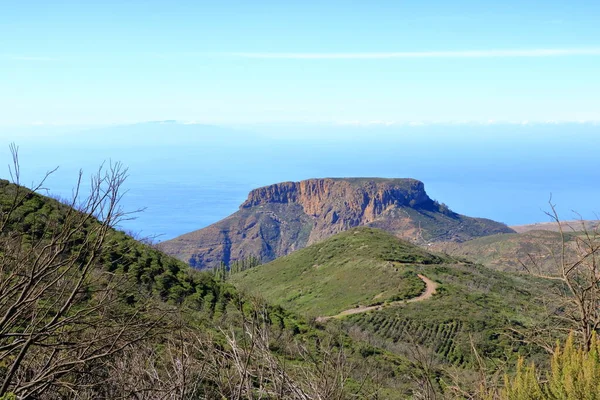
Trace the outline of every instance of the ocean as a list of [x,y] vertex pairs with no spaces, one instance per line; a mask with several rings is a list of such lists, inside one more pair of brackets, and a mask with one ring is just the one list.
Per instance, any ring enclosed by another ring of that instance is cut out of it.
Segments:
[[141,237],[161,241],[207,226],[235,212],[253,188],[279,182],[324,177],[408,177],[422,180],[429,195],[461,214],[492,219],[512,225],[547,221],[550,195],[563,219],[579,218],[598,219],[600,192],[600,161],[600,126],[592,124],[379,126],[322,126],[314,125],[237,127],[227,128],[169,122],[106,127],[78,131],[58,128],[0,129],[0,160],[6,169],[0,172],[0,177],[8,178],[9,144],[14,141],[19,147],[23,183],[28,185],[40,179],[47,170],[59,167],[44,185],[53,196],[69,197],[80,169],[88,176],[104,162],[121,161],[129,170],[122,205],[126,211],[142,209],[133,220],[123,222],[121,228]]

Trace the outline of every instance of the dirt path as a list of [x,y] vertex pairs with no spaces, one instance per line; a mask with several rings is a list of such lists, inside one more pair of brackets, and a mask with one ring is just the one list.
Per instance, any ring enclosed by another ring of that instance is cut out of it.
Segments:
[[385,307],[393,306],[408,303],[424,301],[432,297],[436,293],[437,283],[431,280],[424,275],[418,274],[418,276],[426,285],[425,291],[418,296],[407,300],[401,300],[389,303],[386,305],[364,306],[357,307],[345,310],[333,316],[324,316],[316,318],[316,322],[323,322],[333,318],[339,318],[344,316],[362,313],[375,310],[380,310]]

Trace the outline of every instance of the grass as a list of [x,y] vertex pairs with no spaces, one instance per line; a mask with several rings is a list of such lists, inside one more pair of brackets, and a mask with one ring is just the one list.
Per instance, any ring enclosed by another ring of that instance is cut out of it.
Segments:
[[414,344],[429,347],[441,362],[466,367],[474,367],[472,344],[485,358],[502,359],[520,356],[535,356],[540,350],[517,344],[506,335],[509,327],[526,326],[541,315],[538,301],[556,283],[543,279],[494,271],[483,266],[431,254],[380,230],[368,228],[358,228],[343,233],[265,265],[234,275],[231,282],[237,287],[264,297],[269,302],[308,316],[330,316],[353,307],[415,297],[423,291],[424,284],[415,274],[421,273],[439,284],[436,295],[426,301],[395,306],[343,318],[340,323],[346,332],[361,331],[361,338],[401,355],[406,355],[406,349]]
[[270,263],[232,276],[232,283],[243,290],[259,294],[268,301],[309,316],[333,315],[347,309],[361,305],[370,305],[418,296],[424,289],[424,284],[416,275],[415,266],[441,263],[445,260],[380,230],[369,228],[357,228],[336,235],[324,241],[281,258]]
[[412,345],[423,345],[432,349],[440,359],[446,362],[466,367],[474,367],[472,344],[477,348],[481,356],[492,359],[521,356],[535,356],[540,350],[516,343],[509,338],[507,328],[512,327],[524,327],[537,318],[541,306],[537,301],[554,283],[542,279],[525,276],[517,276],[490,270],[482,266],[471,264],[445,264],[440,265],[419,267],[415,270],[440,283],[437,294],[431,299],[423,302],[407,304],[401,307],[389,307],[379,311],[351,316],[342,322],[348,331],[351,327],[358,327],[371,337],[371,341],[379,343],[387,343],[391,346],[401,343]]

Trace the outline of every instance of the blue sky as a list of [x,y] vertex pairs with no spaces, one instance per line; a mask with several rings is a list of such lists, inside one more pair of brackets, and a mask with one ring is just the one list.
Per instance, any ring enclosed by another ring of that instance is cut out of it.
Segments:
[[290,123],[395,123],[600,121],[600,1],[494,1],[214,1],[2,1],[0,16],[0,126],[108,124],[169,119],[221,124]]

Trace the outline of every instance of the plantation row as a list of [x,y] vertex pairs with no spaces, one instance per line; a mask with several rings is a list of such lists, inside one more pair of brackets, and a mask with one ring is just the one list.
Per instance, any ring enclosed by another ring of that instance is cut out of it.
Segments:
[[362,329],[374,333],[378,336],[395,343],[401,342],[420,345],[428,347],[434,350],[436,354],[452,364],[461,365],[470,362],[470,356],[468,347],[459,345],[464,324],[459,321],[453,321],[438,324],[387,315],[383,313],[371,313],[361,317],[354,317],[354,322]]

